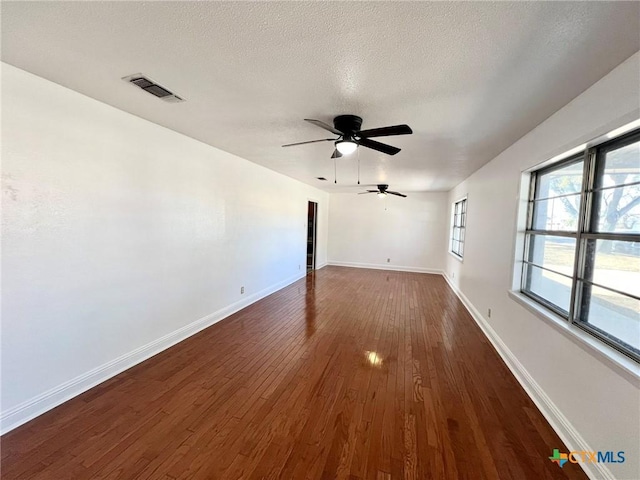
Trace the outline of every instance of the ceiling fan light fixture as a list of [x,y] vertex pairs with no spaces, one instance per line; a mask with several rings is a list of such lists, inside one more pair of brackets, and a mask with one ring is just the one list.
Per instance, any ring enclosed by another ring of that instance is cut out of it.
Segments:
[[387,195],[387,193],[385,192],[378,192],[377,194],[378,198],[382,198],[381,199],[386,197]]
[[354,152],[357,148],[357,144],[349,138],[345,140],[340,140],[335,142],[335,146],[338,151],[343,155],[348,155]]

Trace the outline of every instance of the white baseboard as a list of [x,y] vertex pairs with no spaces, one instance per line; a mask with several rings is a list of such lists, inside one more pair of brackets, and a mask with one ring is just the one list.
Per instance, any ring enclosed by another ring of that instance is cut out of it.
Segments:
[[[492,344],[511,372],[570,451],[594,451],[553,402],[543,389],[534,379],[502,340],[491,326],[459,288],[451,282],[447,275],[443,273],[444,278],[469,312],[472,317]],[[615,480],[615,475],[602,463],[579,463],[589,478],[596,479]]]
[[349,262],[329,261],[327,265],[333,266],[337,266],[357,268],[371,269],[395,271],[436,274],[443,274],[442,269],[435,269],[420,267],[397,266],[386,264],[375,264],[361,263]]
[[305,274],[301,273],[260,291],[191,323],[134,350],[51,389],[1,413],[0,418],[0,434],[4,434],[99,384],[161,352],[263,298],[303,278]]

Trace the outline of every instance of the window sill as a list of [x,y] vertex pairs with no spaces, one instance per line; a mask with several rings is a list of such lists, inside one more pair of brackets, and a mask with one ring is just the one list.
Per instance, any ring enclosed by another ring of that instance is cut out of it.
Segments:
[[509,291],[508,293],[511,298],[539,318],[547,322],[566,336],[587,350],[597,358],[603,361],[624,375],[636,385],[640,377],[640,364],[613,348],[594,337],[576,326],[572,325],[562,318],[538,304],[521,293],[517,291]]
[[449,250],[448,253],[457,260],[462,263],[464,263],[463,261],[463,257],[461,257],[457,255]]

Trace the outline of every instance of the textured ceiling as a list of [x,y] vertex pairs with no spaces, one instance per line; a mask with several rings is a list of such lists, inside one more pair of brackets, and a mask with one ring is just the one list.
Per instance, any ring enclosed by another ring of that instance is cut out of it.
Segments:
[[[407,192],[450,189],[640,49],[640,2],[134,2],[2,2],[2,60],[119,108],[328,191],[356,191],[356,162],[356,155],[338,160],[338,185],[333,185],[332,145],[328,142],[283,149],[280,144],[328,137],[324,131],[301,120],[312,117],[329,123],[336,114],[357,114],[364,118],[363,129],[408,122],[415,135],[381,139],[404,149],[393,158],[360,147],[361,177],[363,183],[389,183],[393,189]],[[120,78],[140,71],[188,100],[182,104],[165,103],[123,82]],[[319,182],[316,176],[326,176],[331,182]]]

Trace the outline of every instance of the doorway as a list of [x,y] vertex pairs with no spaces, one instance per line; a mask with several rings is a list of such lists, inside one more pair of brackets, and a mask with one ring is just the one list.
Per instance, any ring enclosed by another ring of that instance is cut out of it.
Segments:
[[315,270],[316,260],[316,244],[317,222],[317,202],[308,201],[308,208],[307,231],[307,263],[306,267],[307,273]]

